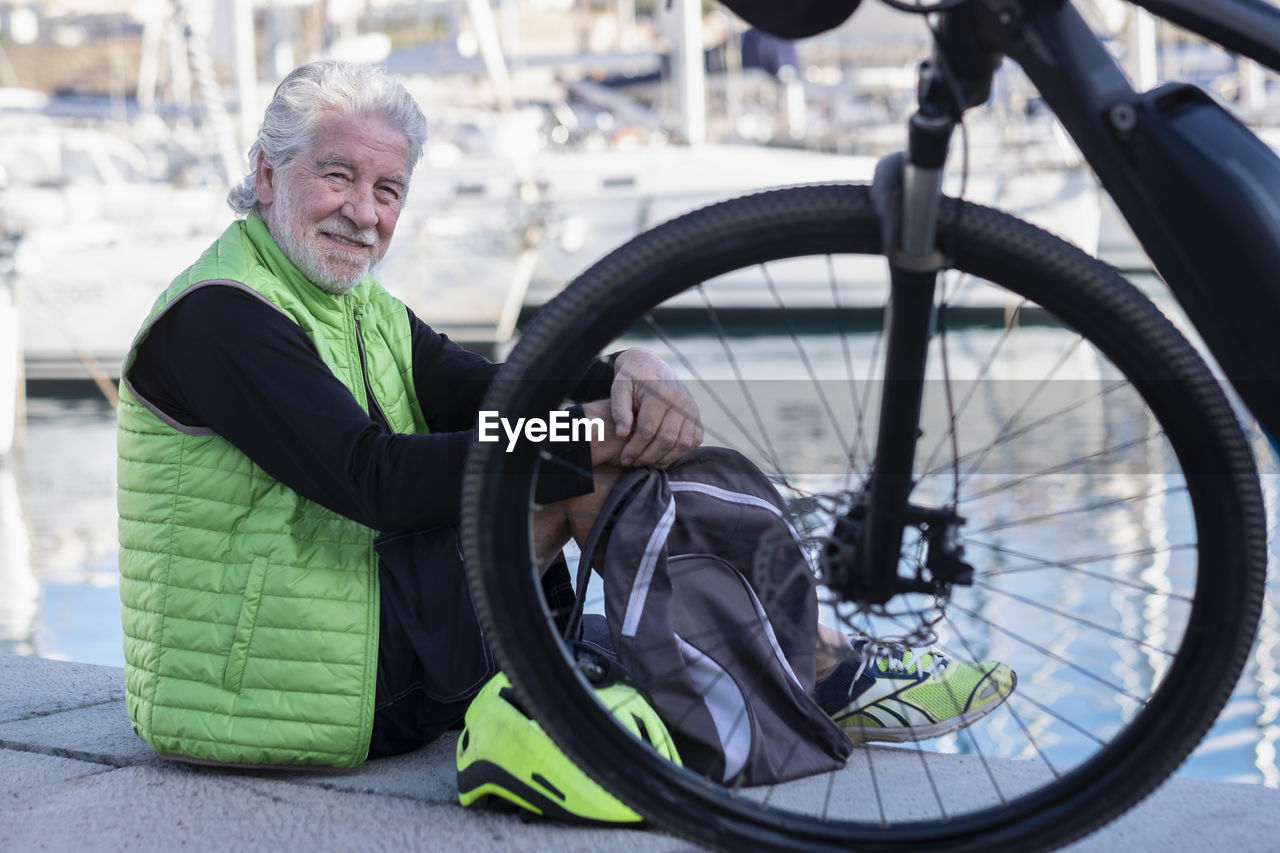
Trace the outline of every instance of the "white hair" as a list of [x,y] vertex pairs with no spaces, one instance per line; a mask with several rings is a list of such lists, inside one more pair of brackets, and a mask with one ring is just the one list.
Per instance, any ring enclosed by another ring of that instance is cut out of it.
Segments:
[[420,159],[426,138],[426,119],[410,93],[380,66],[332,60],[322,60],[303,65],[288,74],[280,84],[266,110],[257,138],[249,150],[250,171],[240,184],[228,192],[228,203],[237,214],[243,215],[259,209],[255,181],[258,157],[262,153],[267,165],[275,170],[284,168],[313,143],[314,125],[324,114],[336,112],[346,116],[380,115],[404,132],[408,145],[408,171],[410,175]]

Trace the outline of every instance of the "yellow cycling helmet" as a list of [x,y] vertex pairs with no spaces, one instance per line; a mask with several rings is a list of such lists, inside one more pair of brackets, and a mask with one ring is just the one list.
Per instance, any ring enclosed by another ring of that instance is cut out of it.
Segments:
[[[469,706],[457,747],[457,786],[461,805],[470,806],[493,796],[542,816],[577,822],[639,824],[643,819],[584,773],[553,742],[537,722],[524,711],[505,674],[499,673],[485,685]],[[633,688],[620,682],[595,688],[597,697],[633,734],[651,744],[661,754],[679,765],[680,759],[668,731],[650,704]]]

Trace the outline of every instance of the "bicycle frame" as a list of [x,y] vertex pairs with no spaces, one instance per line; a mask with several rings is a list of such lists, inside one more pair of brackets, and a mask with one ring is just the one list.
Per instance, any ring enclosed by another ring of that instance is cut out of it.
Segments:
[[[981,22],[995,47],[1020,64],[1075,142],[1250,410],[1273,440],[1280,436],[1280,338],[1273,327],[1280,316],[1280,288],[1272,286],[1280,259],[1280,159],[1243,124],[1195,86],[1171,84],[1147,93],[1136,93],[1098,39],[1068,3],[977,1]],[[1273,67],[1280,67],[1280,9],[1255,0],[1140,0],[1140,5]]]
[[[1235,117],[1196,87],[1174,83],[1140,94],[1068,0],[972,0],[940,14],[933,59],[922,67],[920,110],[912,117],[908,152],[882,162],[874,186],[885,229],[892,288],[886,350],[886,378],[876,459],[862,503],[850,517],[853,545],[835,571],[846,598],[881,605],[898,592],[929,589],[929,583],[897,576],[897,564],[906,526],[922,522],[953,529],[963,521],[953,514],[909,504],[926,346],[932,330],[935,279],[942,262],[932,244],[946,143],[963,111],[985,102],[1001,55],[1021,65],[1081,151],[1245,403],[1275,445],[1280,427],[1280,284],[1271,285],[1280,261],[1280,159]],[[1270,66],[1280,68],[1280,10],[1258,0],[1134,0],[1140,6]],[[966,568],[955,551],[938,559],[945,575],[934,578],[934,589],[964,580]]]

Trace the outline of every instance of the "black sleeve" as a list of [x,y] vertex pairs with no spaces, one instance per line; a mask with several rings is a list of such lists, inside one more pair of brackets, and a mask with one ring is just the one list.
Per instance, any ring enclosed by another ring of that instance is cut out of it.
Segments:
[[[380,531],[414,529],[458,522],[464,455],[474,439],[475,409],[497,365],[462,349],[413,317],[416,386],[432,435],[397,435],[369,416],[319,356],[307,334],[275,308],[239,288],[214,285],[189,293],[160,318],[140,345],[128,377],[136,392],[180,424],[211,429],[232,443],[269,474],[307,498]],[[591,491],[589,447],[556,444],[561,474],[540,485],[538,499],[548,502]],[[450,400],[450,388],[478,393],[469,409],[464,399]]]
[[[499,366],[465,349],[421,321],[410,309],[408,313],[413,335],[415,389],[429,427],[433,432],[474,430],[486,391]],[[590,492],[594,487],[589,444],[585,441],[547,445],[550,458],[539,477],[535,501],[545,504]],[[616,353],[607,358],[595,360],[570,394],[570,399],[578,403],[609,397]],[[582,417],[582,411],[576,406],[571,409],[571,417]]]
[[[467,350],[423,322],[409,308],[408,313],[413,335],[415,389],[430,429],[434,432],[453,431],[473,428],[485,394],[499,365]],[[578,403],[607,398],[610,393],[618,352],[604,358],[595,359],[570,392],[569,399]]]
[[377,530],[413,529],[457,522],[463,457],[474,435],[464,432],[417,435],[395,435],[367,415],[350,392],[327,367],[304,332],[286,316],[253,295],[229,286],[208,286],[185,296],[158,320],[139,348],[128,376],[136,392],[183,425],[208,428],[227,439],[272,476],[309,499]]
[[463,348],[419,319],[411,310],[407,308],[412,335],[415,390],[429,428],[434,433],[473,429],[485,393],[499,365]]

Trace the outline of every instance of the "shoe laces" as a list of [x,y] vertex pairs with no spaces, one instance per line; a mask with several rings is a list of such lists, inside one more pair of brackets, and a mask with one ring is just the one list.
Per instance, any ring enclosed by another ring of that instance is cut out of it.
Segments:
[[860,664],[855,675],[855,681],[869,669],[875,669],[882,673],[915,675],[928,677],[939,673],[948,665],[949,660],[943,652],[937,649],[913,649],[898,643],[882,642],[854,641],[851,646],[861,659]]

